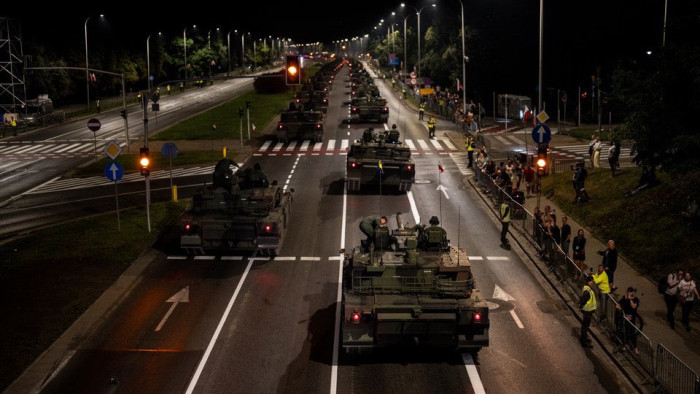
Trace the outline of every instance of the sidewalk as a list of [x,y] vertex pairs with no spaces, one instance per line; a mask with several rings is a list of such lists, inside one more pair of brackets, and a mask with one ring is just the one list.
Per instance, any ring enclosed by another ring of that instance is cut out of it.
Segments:
[[[640,300],[639,313],[644,321],[643,332],[650,340],[654,349],[658,344],[662,344],[671,352],[696,373],[700,375],[700,321],[696,315],[691,315],[690,323],[691,331],[687,332],[680,322],[680,307],[676,308],[675,314],[676,320],[676,329],[672,331],[666,320],[666,307],[663,296],[657,293],[656,278],[648,278],[639,273],[633,266],[620,255],[618,259],[618,267],[615,273],[615,282],[618,288],[614,298],[617,302],[625,295],[627,287],[633,287],[637,289],[637,296]],[[569,216],[568,221],[572,230],[572,237],[576,235],[578,229],[583,228],[587,240],[586,247],[586,266],[596,269],[602,258],[597,252],[606,249],[607,240],[598,239],[579,223]],[[539,203],[542,210],[548,205],[556,211],[557,222],[561,227],[561,218],[568,215],[558,206],[544,195],[540,195]],[[456,131],[449,131],[444,133],[461,149],[464,136],[462,132]],[[613,352],[617,346],[609,337],[598,331],[602,343],[608,351]],[[528,212],[533,213],[539,199],[534,194],[532,198],[526,198],[524,206]],[[554,135],[549,146],[570,144],[571,137],[559,136]],[[535,249],[524,250],[533,260],[538,261],[538,257]],[[622,360],[624,355],[616,353],[617,360]],[[478,194],[482,192],[481,187],[474,187]],[[630,364],[622,362],[622,366],[632,368]],[[507,152],[503,152],[503,157],[507,156]],[[520,188],[525,189],[523,183]],[[592,329],[597,330],[594,324]],[[474,182],[469,183],[475,186]]]

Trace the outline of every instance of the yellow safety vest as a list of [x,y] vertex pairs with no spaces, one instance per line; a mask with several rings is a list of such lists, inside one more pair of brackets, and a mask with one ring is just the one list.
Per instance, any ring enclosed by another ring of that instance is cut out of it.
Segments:
[[589,293],[589,298],[585,305],[584,305],[582,309],[589,312],[594,311],[597,309],[597,302],[595,296],[595,294],[591,288],[587,285],[586,284],[583,288],[584,291],[588,291]]
[[14,119],[11,120],[11,125],[12,127],[16,127],[17,125],[16,120]]
[[594,279],[594,283],[598,286],[602,294],[606,294],[610,293],[609,279],[607,274],[604,270],[602,273],[592,275]]
[[511,210],[509,209],[509,205],[504,203],[504,204],[501,205],[501,221],[504,222],[510,222],[511,220],[510,216]]
[[466,142],[467,146],[467,150],[470,151],[474,151],[473,142],[471,138],[467,138]]

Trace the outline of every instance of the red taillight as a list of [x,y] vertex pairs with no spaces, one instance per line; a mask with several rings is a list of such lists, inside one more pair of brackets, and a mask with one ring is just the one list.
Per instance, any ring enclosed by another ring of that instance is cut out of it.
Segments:
[[189,231],[190,229],[190,224],[186,224],[185,226],[185,230]]
[[476,312],[474,314],[474,321],[476,322],[480,322],[482,317],[480,313]]
[[272,230],[272,226],[270,224],[266,224],[264,228],[265,232],[270,232]]
[[407,171],[411,171],[412,170],[412,166],[410,165],[406,165],[406,167],[405,167]]
[[316,127],[317,129],[321,129],[323,127],[322,124],[317,124]]
[[385,106],[383,109],[383,112],[388,112],[389,111],[388,107]]
[[356,162],[353,162],[349,165],[353,168],[356,168],[357,164]]
[[360,321],[360,317],[361,317],[359,312],[358,311],[354,311],[352,314],[351,319],[353,324],[358,324]]

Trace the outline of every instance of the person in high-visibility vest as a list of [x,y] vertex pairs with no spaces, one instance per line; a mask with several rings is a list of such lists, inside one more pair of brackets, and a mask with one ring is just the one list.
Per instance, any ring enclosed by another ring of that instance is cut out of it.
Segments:
[[508,232],[509,226],[511,219],[511,209],[509,204],[505,201],[503,201],[500,207],[500,220],[502,224],[501,237],[501,247],[509,247],[509,242],[506,237]]
[[431,115],[429,121],[428,120],[429,138],[431,138],[431,139],[435,137],[436,119],[434,115]]
[[423,120],[424,118],[424,116],[426,105],[425,101],[422,101],[419,106],[419,120]]
[[475,149],[475,145],[473,137],[471,135],[467,135],[466,139],[466,143],[468,156],[468,168],[472,168],[473,162],[473,154]]
[[581,308],[583,315],[580,339],[581,346],[585,348],[593,348],[588,337],[588,333],[593,313],[597,310],[597,303],[595,293],[593,290],[594,283],[594,279],[591,275],[586,278],[586,283],[583,287],[582,295],[579,301],[579,307]]

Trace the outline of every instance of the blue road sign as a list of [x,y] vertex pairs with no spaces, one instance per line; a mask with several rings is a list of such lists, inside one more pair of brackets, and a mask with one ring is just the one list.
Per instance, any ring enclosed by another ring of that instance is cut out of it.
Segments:
[[178,149],[175,143],[171,142],[170,142],[163,144],[161,151],[163,158],[168,159],[174,159],[178,154]]
[[105,170],[105,174],[107,178],[111,181],[115,182],[123,178],[123,167],[117,162],[111,162],[106,165]]
[[532,137],[535,143],[539,144],[544,143],[548,143],[551,139],[551,131],[549,127],[543,124],[540,124],[533,128]]

